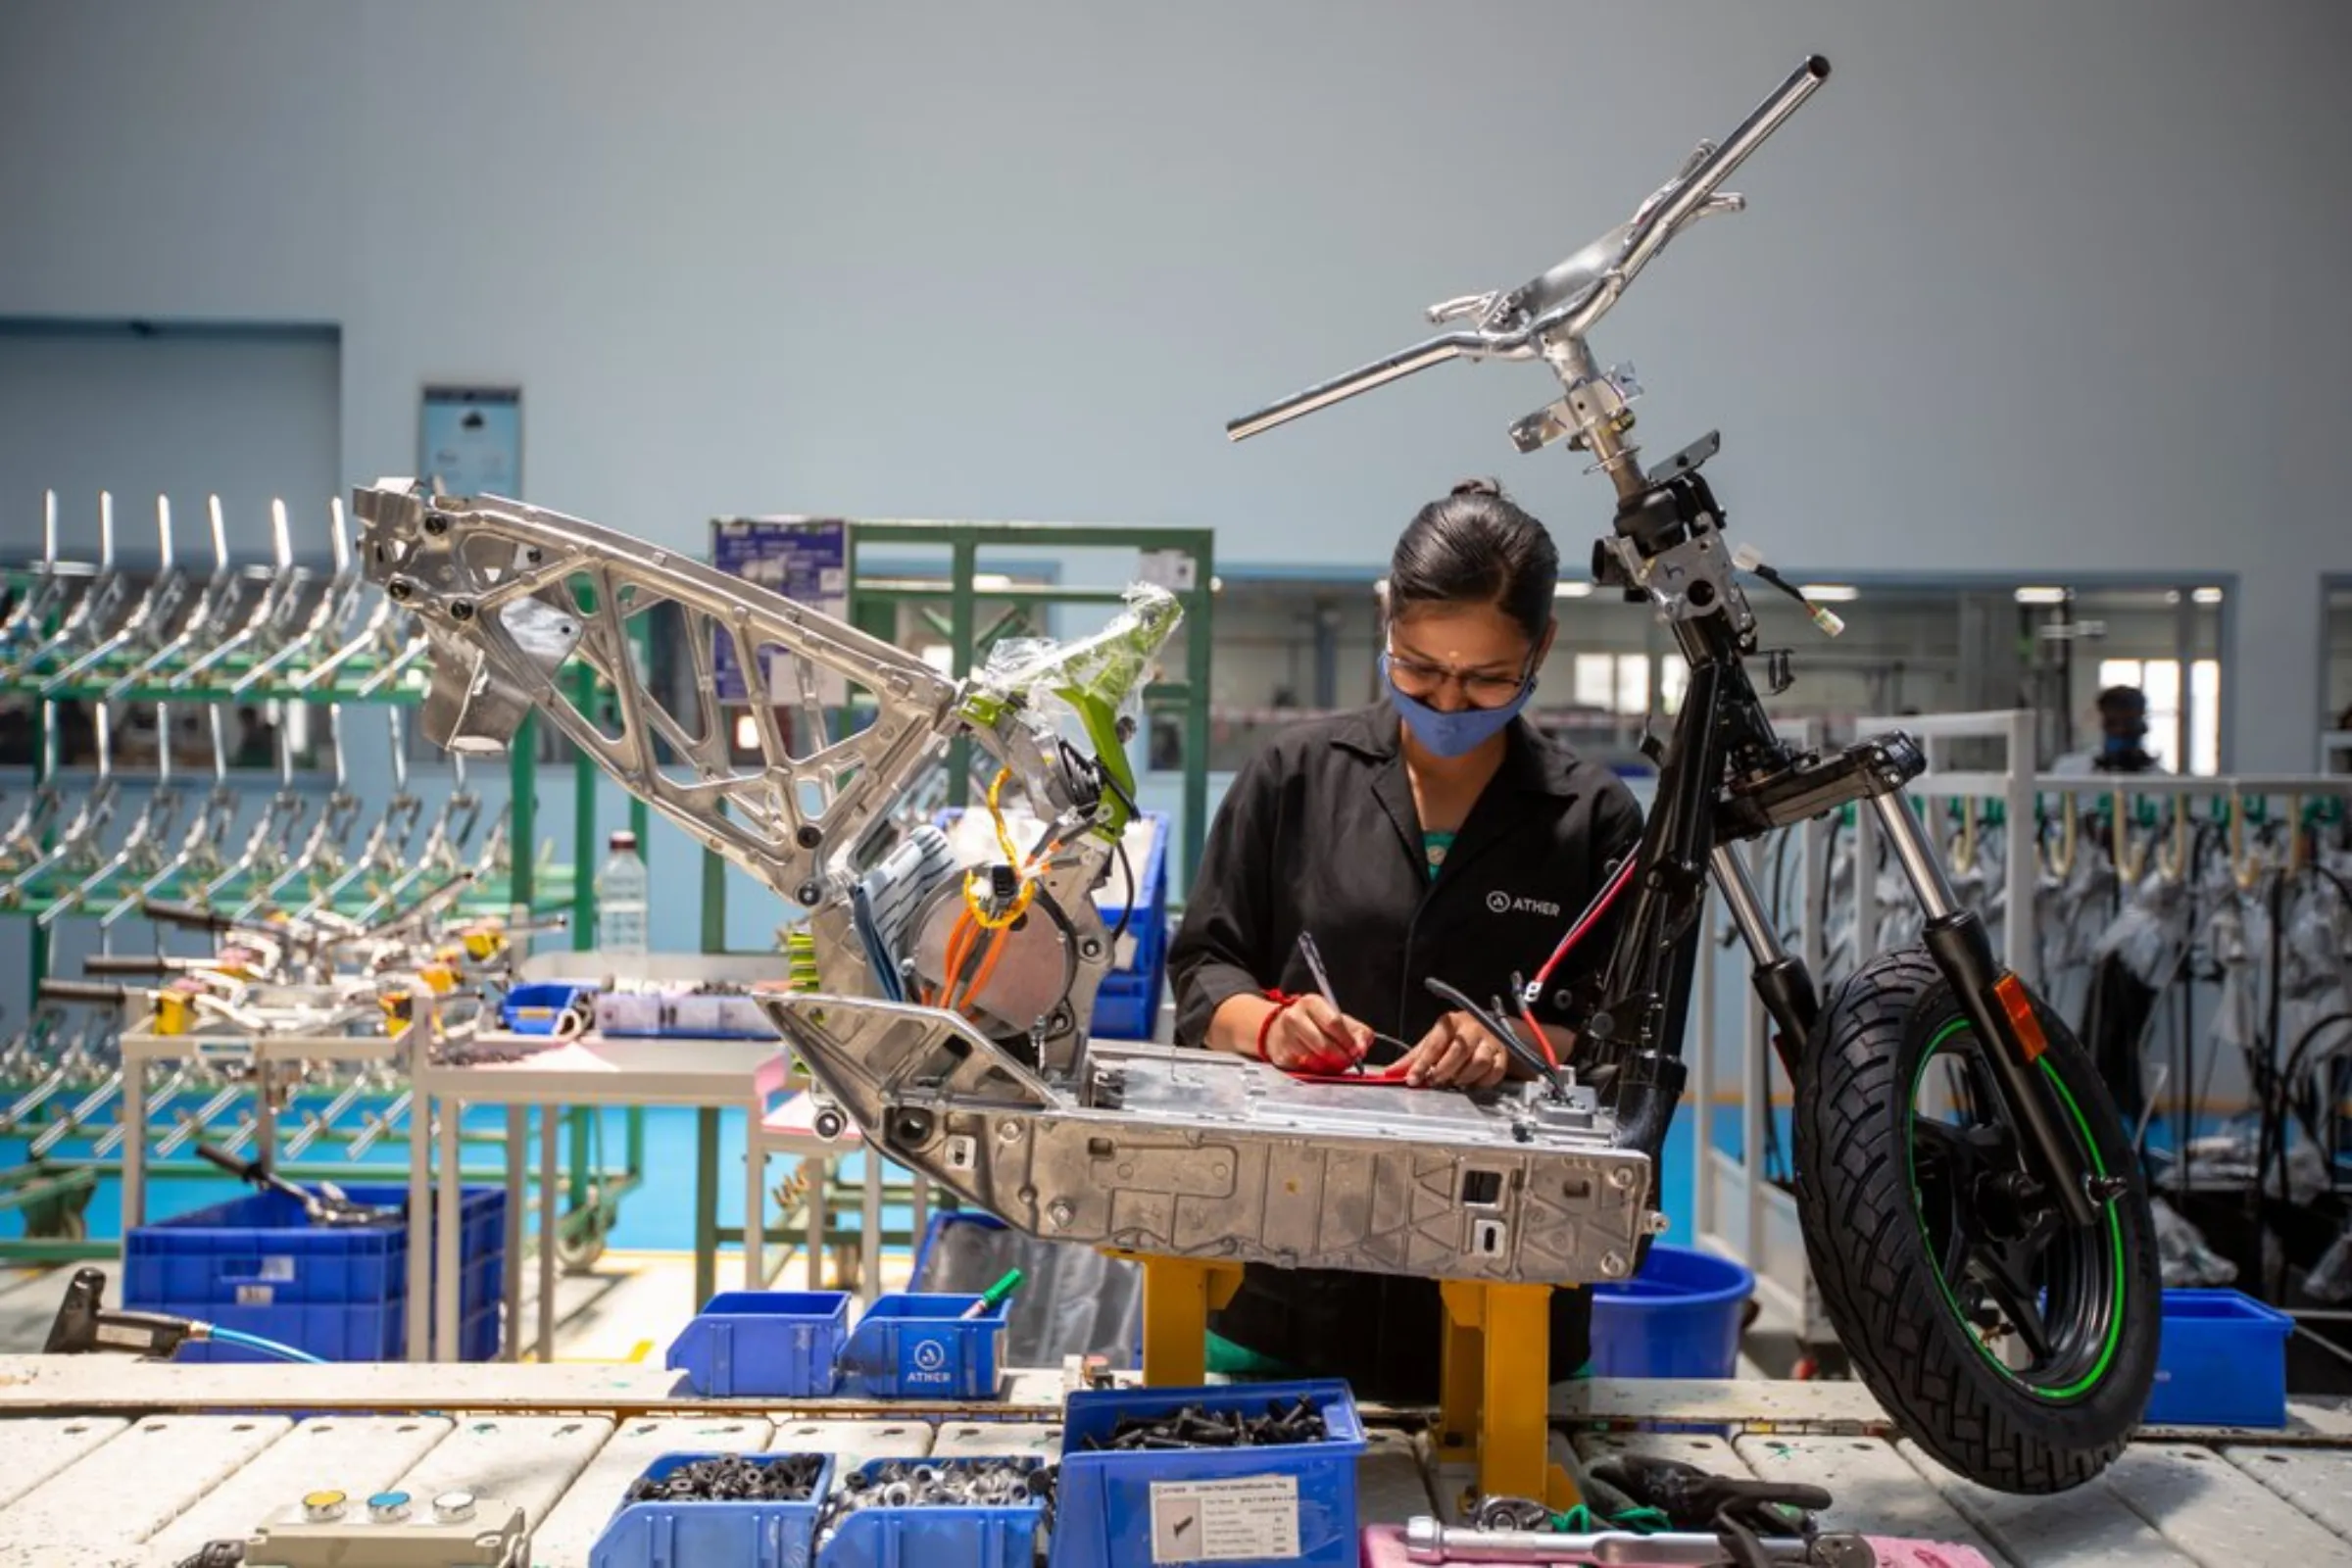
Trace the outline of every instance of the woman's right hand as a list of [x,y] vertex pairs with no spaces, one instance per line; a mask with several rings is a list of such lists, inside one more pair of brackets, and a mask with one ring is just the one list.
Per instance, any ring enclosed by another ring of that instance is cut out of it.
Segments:
[[1348,1070],[1361,1061],[1372,1044],[1373,1032],[1368,1026],[1344,1014],[1319,996],[1305,996],[1287,1004],[1264,1028],[1264,1057],[1285,1070],[1335,1072]]

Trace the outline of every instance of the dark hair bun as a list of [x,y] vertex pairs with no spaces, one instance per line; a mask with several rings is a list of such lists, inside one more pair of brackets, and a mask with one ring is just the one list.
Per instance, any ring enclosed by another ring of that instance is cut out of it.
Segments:
[[1391,614],[1402,614],[1419,605],[1493,605],[1502,610],[1534,641],[1541,639],[1551,621],[1559,563],[1555,546],[1543,524],[1502,494],[1499,484],[1492,479],[1467,479],[1455,485],[1447,496],[1423,507],[1400,536],[1392,558],[1388,601]]

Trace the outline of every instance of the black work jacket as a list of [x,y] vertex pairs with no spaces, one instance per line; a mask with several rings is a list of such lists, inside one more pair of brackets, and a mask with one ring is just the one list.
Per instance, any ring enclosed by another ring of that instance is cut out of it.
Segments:
[[[1313,933],[1342,1010],[1409,1047],[1448,1009],[1423,983],[1435,975],[1482,1003],[1508,994],[1513,972],[1532,977],[1641,833],[1641,809],[1623,781],[1515,719],[1502,764],[1467,815],[1435,880],[1430,874],[1394,709],[1386,705],[1286,728],[1238,772],[1210,831],[1168,959],[1181,1044],[1200,1046],[1216,1008],[1235,995],[1316,990],[1297,944],[1301,930]],[[1348,1377],[1362,1396],[1406,1400],[1436,1396],[1443,1313],[1435,1281],[1251,1265],[1234,1301],[1211,1321],[1219,1335],[1307,1373]],[[1576,1025],[1570,999],[1605,958],[1614,919],[1588,934],[1535,1007],[1542,1022]],[[1583,1292],[1555,1296],[1552,1377],[1565,1378],[1584,1362],[1589,1301]],[[1373,1064],[1394,1058],[1396,1049],[1376,1046]]]

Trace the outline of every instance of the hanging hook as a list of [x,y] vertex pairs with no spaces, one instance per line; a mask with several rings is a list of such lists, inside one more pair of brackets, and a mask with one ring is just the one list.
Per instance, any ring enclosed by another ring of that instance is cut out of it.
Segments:
[[2259,850],[2248,852],[2245,845],[2245,801],[2234,785],[2229,794],[2229,817],[2228,850],[2232,877],[2241,892],[2251,892],[2260,880],[2264,869]]
[[1953,854],[1953,868],[1963,874],[1971,873],[1976,869],[1979,848],[1978,803],[1975,797],[1969,795],[1960,801],[1961,825],[1959,838]]
[[2111,855],[2117,874],[2127,885],[2136,885],[2144,874],[2148,853],[2146,844],[2133,845],[2126,820],[2130,805],[2123,791],[2118,788],[2111,797]]
[[2076,797],[2070,792],[2062,794],[2061,828],[2061,848],[2057,855],[2050,855],[2044,845],[2036,845],[2044,871],[2062,883],[2070,877],[2076,863],[2079,847],[2079,810]]
[[2191,852],[2192,834],[2186,797],[2177,795],[2173,798],[2172,824],[2169,836],[2157,841],[2157,873],[2168,882],[2180,883],[2187,870]]

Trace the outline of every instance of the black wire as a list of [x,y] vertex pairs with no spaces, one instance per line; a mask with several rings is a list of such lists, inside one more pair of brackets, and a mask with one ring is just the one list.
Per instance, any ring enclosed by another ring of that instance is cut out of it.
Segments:
[[1116,925],[1108,939],[1114,946],[1127,931],[1139,893],[1130,858],[1122,835],[1114,848],[1122,871],[1125,891],[1125,901]]

